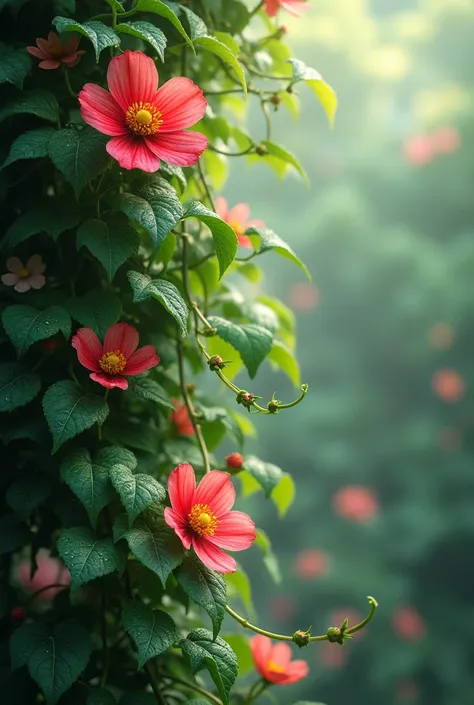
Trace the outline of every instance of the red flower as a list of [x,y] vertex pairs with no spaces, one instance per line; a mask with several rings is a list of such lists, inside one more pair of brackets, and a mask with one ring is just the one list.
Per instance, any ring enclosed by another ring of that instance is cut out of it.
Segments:
[[392,624],[394,632],[402,639],[407,640],[417,640],[424,636],[426,629],[424,621],[419,612],[414,608],[408,606],[398,608],[394,613],[392,617]]
[[[53,584],[60,583],[66,586],[70,584],[71,577],[69,571],[59,559],[51,556],[49,552],[45,549],[40,549],[36,556],[37,569],[32,578],[30,577],[31,565],[30,560],[24,560],[18,565],[16,574],[18,582],[25,591],[32,593]],[[39,593],[37,597],[38,601],[50,601],[64,588],[56,587]]]
[[244,463],[243,457],[239,452],[234,452],[226,457],[227,467],[234,470],[238,470],[242,468]]
[[284,685],[293,683],[302,679],[308,675],[309,669],[308,665],[306,661],[300,660],[291,661],[291,650],[287,643],[282,642],[272,645],[271,639],[262,635],[257,635],[250,640],[250,646],[255,667],[259,674],[268,682],[278,685]]
[[460,400],[464,393],[464,384],[462,379],[456,371],[449,369],[444,369],[435,373],[432,382],[433,389],[436,395],[446,402],[456,402]]
[[251,226],[260,227],[264,227],[264,222],[258,219],[248,220],[250,212],[248,204],[242,203],[236,204],[233,208],[229,210],[226,199],[219,196],[216,200],[216,212],[223,220],[231,226],[237,236],[238,240],[240,246],[251,248],[252,246],[250,239],[244,234],[246,229]]
[[434,148],[438,153],[449,154],[456,152],[459,149],[461,140],[460,135],[456,128],[448,126],[447,127],[441,128],[432,133],[431,137],[431,141]]
[[79,362],[88,369],[93,371],[90,378],[107,388],[119,387],[125,391],[128,387],[128,382],[123,375],[130,376],[139,374],[159,364],[159,358],[153,345],[143,346],[137,350],[139,335],[136,329],[126,323],[117,323],[109,328],[102,345],[93,330],[89,328],[80,328],[77,333],[72,339],[72,346],[76,349]]
[[190,79],[182,77],[172,78],[157,91],[159,78],[154,61],[141,52],[128,50],[110,61],[107,73],[107,80],[110,92],[92,83],[86,84],[78,96],[84,121],[104,134],[112,136],[106,147],[108,153],[117,160],[123,169],[137,168],[147,172],[155,172],[160,167],[160,158],[174,165],[187,166],[195,165],[207,145],[207,138],[200,133],[185,130],[202,118],[206,110],[207,104],[202,92]]
[[295,572],[300,578],[307,579],[322,577],[328,572],[330,561],[329,557],[323,550],[317,549],[308,549],[299,552],[296,557],[296,561]]
[[172,508],[166,508],[164,515],[166,523],[175,530],[185,549],[193,548],[201,561],[209,568],[222,573],[228,573],[236,571],[236,561],[221,549],[238,551],[248,549],[256,537],[255,525],[249,516],[239,511],[230,511],[235,501],[236,494],[228,473],[215,470],[205,475],[196,488],[195,474],[191,465],[184,463],[173,470],[168,479],[168,490]]
[[411,138],[406,141],[403,146],[405,159],[410,164],[416,166],[421,166],[426,164],[433,160],[435,153],[432,142],[429,135],[419,135]]
[[361,486],[347,486],[340,489],[333,497],[333,505],[336,513],[345,518],[353,521],[362,523],[370,521],[378,512],[378,502],[374,493],[368,488]]
[[305,2],[301,0],[265,0],[264,6],[264,10],[268,16],[273,17],[276,15],[279,8],[283,9],[296,16],[298,16],[305,10],[309,9],[309,5]]
[[81,55],[86,52],[83,50],[78,50],[79,39],[73,36],[68,38],[67,42],[63,44],[56,33],[51,31],[48,35],[48,39],[38,38],[36,40],[37,47],[31,46],[26,47],[28,52],[38,58],[42,59],[38,66],[43,69],[55,69],[60,67],[61,63],[65,64],[69,67],[74,67],[79,63]]
[[178,435],[187,435],[191,436],[196,434],[187,408],[185,404],[174,398],[171,399],[176,411],[171,412],[170,418],[171,422],[175,425]]

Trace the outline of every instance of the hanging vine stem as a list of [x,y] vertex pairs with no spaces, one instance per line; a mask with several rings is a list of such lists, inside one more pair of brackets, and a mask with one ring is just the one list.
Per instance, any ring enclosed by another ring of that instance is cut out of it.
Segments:
[[194,691],[203,695],[213,702],[217,705],[223,705],[222,701],[219,698],[209,691],[201,687],[197,684],[191,683],[185,680],[173,675],[160,671],[158,671],[158,675],[165,679],[169,679],[170,681],[175,683],[180,684]]

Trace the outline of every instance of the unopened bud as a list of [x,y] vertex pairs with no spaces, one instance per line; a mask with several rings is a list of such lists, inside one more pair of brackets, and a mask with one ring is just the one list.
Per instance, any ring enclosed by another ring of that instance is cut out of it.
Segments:
[[270,102],[276,107],[278,107],[280,105],[281,101],[280,97],[276,94],[271,97]]
[[309,630],[305,632],[301,630],[297,630],[293,636],[293,641],[297,646],[301,648],[309,645],[310,638],[310,634]]
[[279,30],[282,34],[286,34],[288,31],[285,25],[281,25],[279,28]]
[[234,452],[226,457],[227,468],[235,470],[239,470],[242,469],[244,462],[243,456],[239,452]]
[[327,638],[330,643],[338,643],[342,645],[344,639],[342,630],[338,627],[330,627],[327,632]]
[[187,383],[186,386],[187,392],[191,395],[193,395],[196,389],[196,385],[193,383]]
[[267,153],[267,149],[265,145],[261,144],[259,144],[256,148],[256,154],[263,156]]
[[208,365],[211,371],[214,371],[218,369],[222,369],[226,366],[225,363],[222,358],[218,355],[213,355],[207,362]]
[[217,335],[217,330],[214,328],[207,328],[206,326],[206,328],[199,331],[199,334],[205,337],[212,337],[216,335]]
[[12,621],[16,623],[20,623],[22,622],[26,619],[27,615],[26,611],[23,607],[17,606],[13,608],[12,608],[10,613],[10,617]]
[[268,401],[267,407],[268,411],[272,414],[276,414],[280,411],[279,407],[282,401],[273,399],[269,402]]

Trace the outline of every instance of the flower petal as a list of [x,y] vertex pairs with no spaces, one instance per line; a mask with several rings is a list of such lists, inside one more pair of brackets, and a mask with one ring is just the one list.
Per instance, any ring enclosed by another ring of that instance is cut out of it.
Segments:
[[239,246],[249,248],[253,248],[251,241],[249,237],[245,235],[238,235],[238,242]]
[[109,64],[107,74],[107,79],[109,90],[121,108],[125,111],[135,102],[152,102],[158,88],[158,73],[154,61],[142,52],[128,50],[119,56],[112,59]]
[[150,150],[157,156],[173,165],[184,166],[191,166],[197,163],[198,159],[207,146],[208,142],[207,137],[198,132],[188,131],[179,131],[171,133],[157,133],[155,136],[144,138]]
[[20,293],[24,293],[30,289],[30,284],[29,279],[20,279],[16,284],[14,287],[14,290]]
[[63,50],[66,55],[70,55],[75,53],[78,47],[79,42],[79,38],[77,36],[71,35],[63,45]]
[[20,270],[23,269],[23,264],[19,258],[17,257],[11,257],[6,260],[6,266],[9,271],[15,273],[15,274],[19,274]]
[[[47,41],[50,45],[53,44],[57,44],[62,45],[62,44],[59,37],[57,33],[51,30],[48,34],[48,38]],[[46,41],[44,40],[43,40],[41,41]]]
[[235,489],[230,479],[230,474],[222,471],[214,470],[204,476],[197,487],[194,499],[194,504],[208,504],[216,516],[219,517],[229,512],[235,501]]
[[161,132],[177,131],[190,127],[200,120],[206,112],[207,103],[202,91],[191,79],[183,77],[175,77],[166,82],[157,92],[152,102],[160,112],[163,121],[159,128]]
[[283,642],[279,642],[273,646],[270,659],[278,666],[286,670],[287,667],[290,662],[292,654],[291,647],[290,649],[289,645]]
[[280,0],[280,6],[284,9],[291,14],[295,16],[299,16],[303,12],[309,10],[309,3],[298,0]]
[[220,218],[221,218],[228,223],[228,206],[227,202],[225,198],[219,195],[215,201],[216,211]]
[[192,541],[192,536],[187,525],[173,509],[169,508],[165,508],[164,515],[165,522],[176,532],[186,550],[190,549]]
[[14,286],[19,280],[20,279],[18,274],[12,273],[6,273],[1,276],[1,282],[7,286]]
[[160,162],[154,152],[148,146],[147,141],[129,135],[122,137],[115,137],[107,143],[106,150],[112,157],[116,159],[121,167],[128,170],[136,168],[148,173],[155,173],[159,168]]
[[188,515],[192,507],[196,484],[194,470],[192,466],[186,462],[177,466],[170,474],[168,481],[168,492],[173,509],[183,522],[187,522]]
[[47,59],[45,60],[40,62],[38,66],[43,69],[52,70],[59,68],[60,64],[60,61],[51,59]]
[[61,57],[60,61],[63,63],[67,64],[69,67],[73,67],[79,63],[80,59],[80,54],[86,53],[83,50],[82,52],[78,51],[68,55]]
[[34,275],[28,278],[27,280],[30,286],[34,289],[38,290],[42,288],[45,284],[46,282],[45,278],[43,274],[34,274]]
[[249,205],[245,203],[238,203],[230,210],[228,215],[229,219],[229,222],[234,222],[238,223],[242,226],[245,225],[250,213]]
[[128,387],[128,381],[123,377],[119,375],[115,376],[109,375],[103,372],[98,373],[93,373],[89,375],[92,380],[99,383],[104,387],[110,389],[117,387],[125,391]]
[[89,328],[80,328],[72,339],[71,344],[73,348],[77,350],[78,359],[81,365],[92,371],[101,373],[102,371],[99,365],[99,361],[103,353],[102,346],[94,331]]
[[118,350],[128,359],[137,348],[139,340],[139,335],[137,330],[132,326],[123,322],[111,326],[106,333],[103,346],[103,353],[112,352]]
[[250,641],[250,647],[254,663],[257,671],[264,677],[267,675],[267,664],[270,659],[272,647],[272,643],[270,638],[263,635],[255,635]]
[[46,266],[39,254],[37,254],[30,257],[26,263],[26,267],[32,275],[43,274],[46,268]]
[[156,353],[155,347],[151,345],[146,345],[137,350],[129,357],[124,373],[126,375],[134,375],[139,374],[159,364],[160,359]]
[[86,83],[78,96],[80,104],[80,112],[82,117],[85,122],[104,134],[112,136],[124,135],[128,133],[124,120],[124,115],[120,107],[111,95],[104,89],[92,83]]
[[250,547],[256,537],[256,532],[255,525],[251,518],[245,513],[238,511],[231,511],[219,518],[218,526],[213,536],[208,537],[208,540],[219,547],[235,551],[245,550]]
[[27,46],[26,48],[29,53],[36,57],[41,59],[45,59],[48,58],[49,54],[48,54],[43,50],[37,47],[31,46]]
[[279,684],[283,684],[287,685],[298,681],[304,678],[308,675],[309,671],[309,667],[306,661],[300,660],[296,660],[289,663],[284,674],[280,674],[283,676],[282,680],[278,680]]
[[270,17],[274,17],[277,13],[279,5],[279,4],[278,0],[265,0],[264,10],[266,14]]
[[211,544],[204,538],[194,536],[192,540],[193,547],[199,559],[210,569],[222,573],[231,573],[235,572],[237,566],[235,560],[221,549]]
[[[49,58],[54,58],[52,51],[52,44],[55,43],[54,41],[50,42],[49,40],[42,38],[37,38],[36,41],[38,47],[45,52]],[[56,42],[60,43],[58,37]],[[54,34],[53,32],[49,35]]]

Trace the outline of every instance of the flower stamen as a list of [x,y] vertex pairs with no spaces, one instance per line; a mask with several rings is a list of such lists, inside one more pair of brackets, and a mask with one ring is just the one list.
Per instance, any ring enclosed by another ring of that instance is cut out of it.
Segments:
[[22,279],[26,279],[26,278],[30,277],[31,273],[30,272],[26,267],[22,267],[18,272],[18,276]]
[[276,673],[282,673],[286,670],[285,669],[284,667],[276,663],[271,659],[267,662],[267,667],[271,672]]
[[143,102],[139,101],[132,104],[126,111],[125,116],[126,124],[134,134],[141,136],[146,136],[154,134],[158,131],[163,122],[161,112],[149,102]]
[[188,515],[189,525],[194,532],[201,536],[213,536],[218,525],[218,519],[207,504],[195,504],[192,508]]
[[118,350],[112,352],[108,352],[103,355],[99,361],[99,365],[104,372],[111,375],[121,374],[125,369],[127,362],[127,360],[123,354]]

